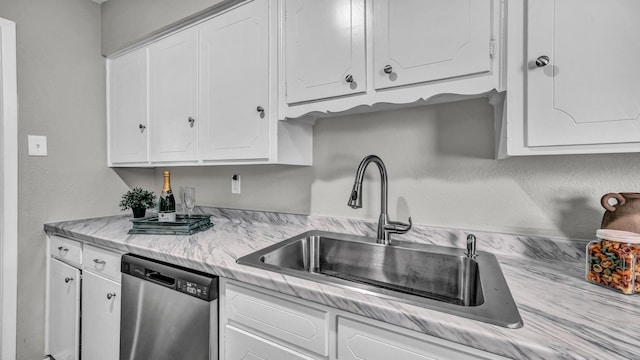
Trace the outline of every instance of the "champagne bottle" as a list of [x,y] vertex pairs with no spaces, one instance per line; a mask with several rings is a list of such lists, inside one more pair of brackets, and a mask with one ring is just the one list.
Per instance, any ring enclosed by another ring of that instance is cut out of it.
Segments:
[[171,188],[170,181],[170,171],[164,171],[164,185],[161,193],[160,200],[158,219],[159,222],[176,222],[175,199]]

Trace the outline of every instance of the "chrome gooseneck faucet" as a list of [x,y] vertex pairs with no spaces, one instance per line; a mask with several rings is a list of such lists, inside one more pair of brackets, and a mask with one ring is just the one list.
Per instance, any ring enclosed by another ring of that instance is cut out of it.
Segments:
[[373,162],[377,165],[380,172],[381,180],[381,211],[377,231],[377,242],[386,245],[390,245],[390,235],[394,233],[401,234],[408,232],[412,226],[412,221],[410,216],[408,224],[395,221],[390,221],[387,212],[388,193],[387,176],[387,170],[382,160],[377,155],[367,155],[361,162],[358,167],[353,188],[348,204],[352,208],[357,209],[362,207],[362,185],[365,171],[368,165]]

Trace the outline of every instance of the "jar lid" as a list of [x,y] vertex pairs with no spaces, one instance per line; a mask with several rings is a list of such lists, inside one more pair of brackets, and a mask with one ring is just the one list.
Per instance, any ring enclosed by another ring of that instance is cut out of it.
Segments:
[[636,244],[640,244],[640,234],[632,232],[618,230],[608,229],[599,229],[595,232],[598,238],[613,241]]

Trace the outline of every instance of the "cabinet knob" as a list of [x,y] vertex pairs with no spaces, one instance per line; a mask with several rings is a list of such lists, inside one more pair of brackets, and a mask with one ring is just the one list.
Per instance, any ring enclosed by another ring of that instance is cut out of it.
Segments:
[[188,117],[188,121],[190,125],[190,127],[193,127],[195,123],[195,119],[192,117]]
[[63,252],[67,252],[69,249],[65,247],[61,246],[60,245],[57,249],[62,253]]
[[389,74],[391,74],[393,71],[393,67],[390,65],[386,65],[383,69],[384,73]]
[[107,293],[106,297],[109,301],[110,300],[117,295],[115,294],[117,293]]
[[265,110],[263,106],[257,106],[256,111],[260,114],[260,118],[264,118],[265,116]]
[[354,81],[353,75],[349,74],[345,76],[345,81],[348,83],[353,83]]
[[69,282],[74,280],[73,277],[65,277],[65,280],[64,278],[65,283],[69,283]]
[[540,56],[535,60],[535,63],[537,67],[543,67],[549,64],[550,60],[550,59],[548,56],[544,55]]
[[98,258],[94,259],[93,260],[94,263],[103,265],[107,263],[106,262],[105,260],[97,259]]
[[139,128],[142,132],[143,131],[146,129],[146,126],[142,124],[139,124]]

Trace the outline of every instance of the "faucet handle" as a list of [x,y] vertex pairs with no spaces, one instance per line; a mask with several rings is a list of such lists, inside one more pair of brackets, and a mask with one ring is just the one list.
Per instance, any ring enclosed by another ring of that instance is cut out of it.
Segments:
[[403,234],[409,231],[412,227],[412,218],[410,217],[408,218],[409,224],[405,223],[396,221],[389,221],[389,223],[384,226],[385,231],[389,233]]

